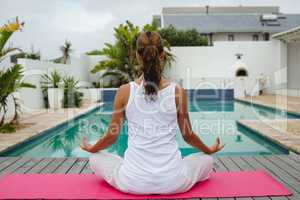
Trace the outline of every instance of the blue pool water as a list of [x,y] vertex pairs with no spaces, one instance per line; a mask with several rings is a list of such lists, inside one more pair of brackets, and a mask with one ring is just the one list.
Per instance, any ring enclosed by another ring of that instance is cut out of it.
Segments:
[[[294,118],[298,117],[282,111],[276,111],[261,107],[253,106],[235,101],[197,101],[190,103],[189,111],[193,129],[208,145],[212,145],[216,137],[220,137],[222,142],[227,144],[222,152],[218,153],[220,156],[225,155],[255,155],[278,154],[288,154],[287,150],[279,146],[251,131],[241,126],[237,125],[236,121],[240,119],[273,119]],[[53,130],[49,131],[42,136],[32,141],[22,145],[4,154],[4,155],[9,156],[48,157],[87,157],[88,154],[80,149],[79,144],[83,137],[87,137],[91,143],[96,142],[105,132],[111,118],[112,103],[106,103],[105,105],[83,116]],[[117,142],[107,150],[122,156],[127,147],[127,125],[125,123]],[[181,151],[184,156],[198,151],[187,144],[186,145],[178,129],[177,139]]]

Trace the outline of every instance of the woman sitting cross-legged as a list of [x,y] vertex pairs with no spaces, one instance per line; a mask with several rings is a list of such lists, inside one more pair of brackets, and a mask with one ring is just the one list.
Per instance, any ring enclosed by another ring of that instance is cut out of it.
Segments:
[[[187,95],[184,89],[178,85],[166,79],[162,76],[162,63],[165,56],[160,35],[155,32],[142,32],[137,40],[137,58],[141,65],[141,77],[133,82],[121,86],[118,90],[115,97],[114,108],[110,125],[106,134],[94,145],[89,144],[85,138],[81,146],[83,150],[93,153],[90,157],[90,166],[97,176],[102,178],[115,188],[126,193],[141,194],[168,194],[181,193],[189,190],[195,183],[208,179],[213,169],[213,158],[208,155],[203,155],[196,153],[182,158],[176,139],[176,133],[178,125],[185,141],[192,146],[206,154],[212,154],[221,150],[225,146],[220,144],[219,138],[216,139],[216,143],[210,147],[204,144],[198,136],[192,130],[188,112],[188,103]],[[128,147],[123,158],[113,154],[102,151],[116,142],[125,117],[128,119]]]

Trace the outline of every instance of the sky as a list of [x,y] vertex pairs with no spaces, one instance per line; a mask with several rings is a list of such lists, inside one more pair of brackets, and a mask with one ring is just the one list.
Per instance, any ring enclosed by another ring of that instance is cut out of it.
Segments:
[[20,20],[25,22],[25,26],[22,31],[13,35],[9,43],[15,47],[19,47],[26,51],[30,51],[33,46],[35,51],[40,51],[43,59],[52,59],[60,56],[59,47],[64,44],[65,39],[71,41],[75,56],[96,49],[101,49],[105,42],[114,42],[113,31],[114,27],[128,20],[137,25],[141,26],[146,23],[151,23],[153,14],[161,14],[162,7],[171,6],[203,6],[207,5],[214,6],[236,6],[240,5],[249,6],[279,6],[282,13],[300,13],[300,0],[167,0],[96,0],[0,0],[0,26],[18,16]]

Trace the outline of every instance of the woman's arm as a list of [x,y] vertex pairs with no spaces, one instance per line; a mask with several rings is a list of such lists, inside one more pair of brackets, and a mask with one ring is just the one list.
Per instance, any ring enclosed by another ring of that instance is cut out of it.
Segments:
[[122,85],[118,90],[115,97],[114,105],[111,122],[106,133],[103,137],[98,140],[98,142],[94,145],[89,144],[86,138],[85,137],[81,146],[82,149],[89,152],[94,153],[107,148],[109,147],[117,141],[124,119],[124,100],[128,95],[128,91],[127,91],[129,87],[128,85]]
[[219,138],[216,139],[216,143],[211,147],[209,147],[193,132],[190,121],[189,117],[188,108],[188,100],[187,95],[184,89],[178,86],[176,88],[176,96],[177,116],[178,122],[181,133],[185,141],[192,146],[203,152],[207,154],[212,154],[217,152],[221,150],[224,146],[225,145],[221,145],[220,140]]

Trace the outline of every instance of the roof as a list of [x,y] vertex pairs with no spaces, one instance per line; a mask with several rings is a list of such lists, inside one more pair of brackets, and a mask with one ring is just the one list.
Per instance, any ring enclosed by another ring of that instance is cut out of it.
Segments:
[[281,40],[288,42],[293,42],[300,41],[300,26],[299,26],[297,27],[296,27],[292,29],[282,32],[272,35],[273,38]]
[[284,31],[300,25],[300,14],[279,14],[278,19],[274,20],[265,20],[265,21],[261,19],[262,15],[260,14],[169,14],[165,14],[162,21],[164,27],[171,25],[179,29],[190,29],[195,28],[203,33],[228,32],[265,32],[276,33]]
[[226,13],[230,14],[235,13],[257,13],[279,13],[279,7],[277,6],[224,6],[218,7],[210,6],[207,6],[203,7],[164,7],[162,10],[162,14],[190,14],[219,13]]

